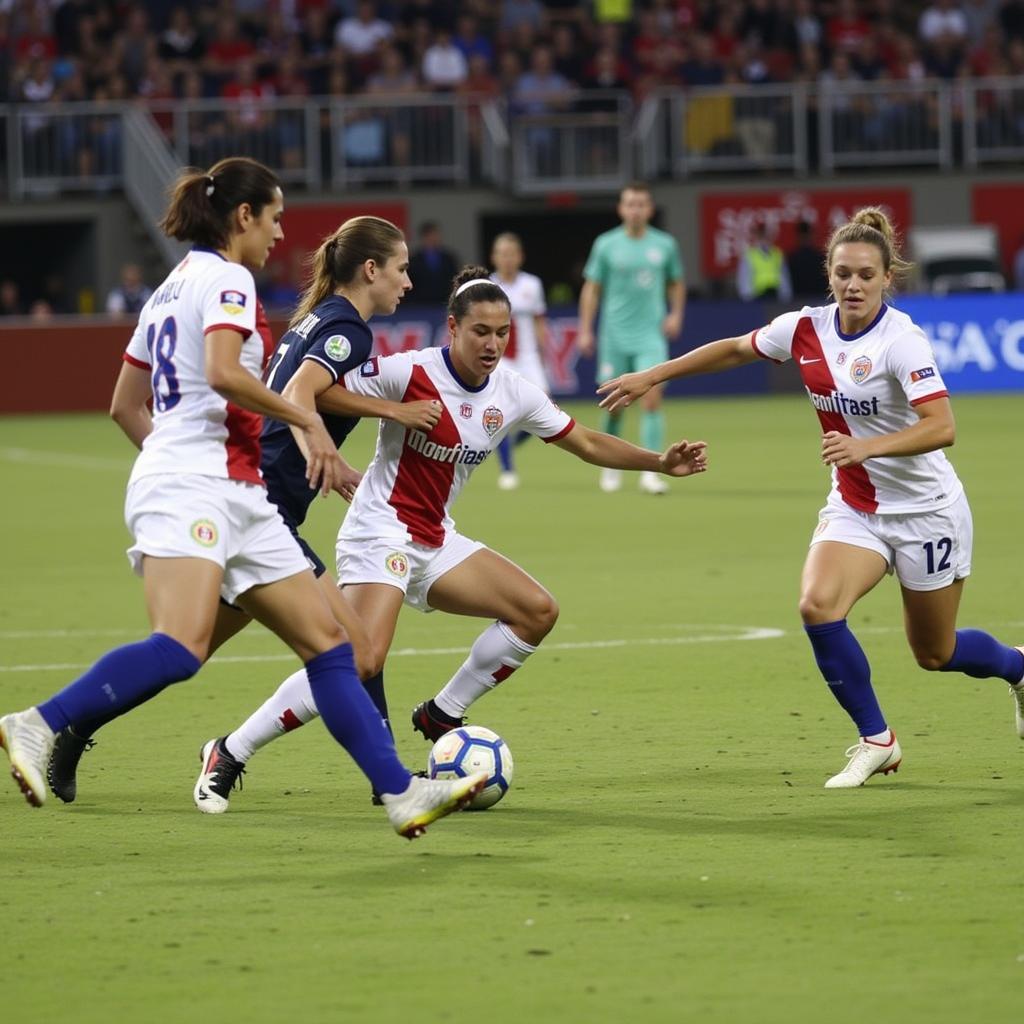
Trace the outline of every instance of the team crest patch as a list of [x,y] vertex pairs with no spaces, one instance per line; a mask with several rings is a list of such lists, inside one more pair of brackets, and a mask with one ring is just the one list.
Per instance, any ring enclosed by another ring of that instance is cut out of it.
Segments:
[[363,363],[360,369],[361,376],[366,377],[373,377],[379,374],[378,358],[374,357]]
[[482,417],[482,423],[485,431],[491,438],[500,429],[504,421],[504,417],[502,411],[498,408],[494,406],[489,406],[484,411]]
[[473,408],[471,404],[467,403],[462,403],[459,410],[461,418],[468,420],[472,418]]
[[912,371],[910,376],[911,382],[918,382],[935,376],[935,368],[930,366]]
[[334,335],[325,342],[324,350],[328,357],[335,361],[340,362],[348,358],[351,352],[351,344],[345,336],[341,335]]
[[850,376],[855,383],[862,383],[869,375],[872,369],[872,362],[870,358],[866,356],[860,356],[854,360],[851,365]]
[[841,351],[837,356],[836,361],[837,365],[841,366],[845,364],[847,356],[847,354],[845,351]]
[[198,519],[190,526],[190,532],[193,539],[199,544],[205,547],[212,547],[217,543],[218,537],[217,529],[214,523],[208,519]]
[[391,552],[385,558],[385,567],[389,573],[397,578],[404,578],[408,575],[409,567],[407,558],[402,552]]
[[246,305],[247,298],[245,294],[236,290],[226,290],[221,292],[220,301],[221,308],[226,312],[233,315],[238,315],[243,311]]

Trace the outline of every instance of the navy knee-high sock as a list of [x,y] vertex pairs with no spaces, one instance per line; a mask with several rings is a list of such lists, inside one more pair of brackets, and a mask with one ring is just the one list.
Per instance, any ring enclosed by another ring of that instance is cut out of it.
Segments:
[[199,669],[202,663],[189,650],[168,635],[154,632],[147,640],[121,647],[107,653],[81,677],[38,706],[38,710],[51,729],[55,732],[83,721],[124,711],[154,696],[169,684],[191,678]]
[[1018,683],[1024,679],[1024,655],[1017,649],[1004,645],[984,631],[973,629],[956,630],[956,642],[953,654],[948,663],[939,670],[946,672],[960,672],[976,678],[1000,678],[1009,683]]
[[507,435],[499,441],[498,448],[498,453],[502,472],[513,472],[512,445]]
[[363,686],[369,695],[375,707],[393,736],[393,730],[390,723],[388,707],[384,685],[383,672],[379,672],[373,676],[363,680]]
[[835,622],[804,626],[811,643],[818,666],[833,695],[855,723],[861,736],[871,736],[884,732],[887,727],[873,690],[870,678],[870,666],[861,647],[844,619]]
[[411,775],[399,760],[391,735],[356,672],[351,645],[344,643],[311,659],[305,666],[313,698],[324,724],[333,737],[346,749],[369,780],[375,792],[389,795],[404,792],[408,787]]

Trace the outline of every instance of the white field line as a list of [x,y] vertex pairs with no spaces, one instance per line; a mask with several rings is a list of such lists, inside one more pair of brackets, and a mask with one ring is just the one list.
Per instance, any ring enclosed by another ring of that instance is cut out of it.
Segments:
[[[543,644],[542,651],[582,650],[649,646],[671,646],[700,643],[731,642],[776,639],[786,635],[783,630],[767,627],[723,626],[700,626],[703,630],[719,629],[724,632],[660,638],[632,638]],[[0,639],[11,639],[124,635],[140,635],[126,631],[52,631],[30,631],[0,632]],[[88,667],[92,662],[80,663],[57,663],[0,665],[0,673],[55,671],[69,671]],[[210,664],[232,664],[294,661],[295,654],[283,652],[278,654],[260,655],[237,655],[215,656]],[[460,654],[468,652],[467,646],[431,648],[397,648],[389,651],[389,658],[402,657],[421,657]]]
[[0,460],[24,464],[54,466],[73,469],[117,471],[127,475],[131,467],[131,459],[127,456],[123,459],[115,459],[15,447],[0,447]]

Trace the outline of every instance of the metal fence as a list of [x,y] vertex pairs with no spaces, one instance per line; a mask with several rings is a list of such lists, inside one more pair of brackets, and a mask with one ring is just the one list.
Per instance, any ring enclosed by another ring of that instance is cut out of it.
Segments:
[[913,165],[940,168],[1024,161],[1024,77],[951,82],[933,80],[706,87],[653,93],[636,108],[628,93],[579,91],[540,111],[521,112],[502,99],[436,94],[400,98],[334,97],[242,101],[206,100],[154,103],[18,104],[0,111],[0,164],[9,197],[126,189],[125,145],[132,121],[149,114],[152,136],[144,147],[146,163],[154,166],[207,165],[228,154],[243,153],[265,161],[290,185],[313,190],[354,184],[483,183],[525,194],[553,191],[606,192],[637,175],[653,179],[740,172],[838,173],[848,168]]

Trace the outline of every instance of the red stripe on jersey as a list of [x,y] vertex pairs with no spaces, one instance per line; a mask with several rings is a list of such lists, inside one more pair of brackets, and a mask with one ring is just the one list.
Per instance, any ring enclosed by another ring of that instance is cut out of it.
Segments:
[[911,406],[915,407],[924,403],[934,400],[948,397],[948,391],[944,390],[918,398],[910,402]]
[[547,443],[551,443],[561,439],[569,433],[573,429],[576,424],[574,419],[570,418],[568,424],[560,431],[555,435],[554,435],[540,439]]
[[126,352],[122,357],[123,361],[135,367],[149,371],[152,369],[151,364],[139,360]]
[[[443,523],[446,505],[454,482],[455,464],[430,459],[415,451],[406,444],[399,459],[394,486],[387,502],[395,509],[397,519],[406,526],[413,541],[431,547],[440,547],[444,540]],[[422,366],[415,365],[402,401],[441,400],[440,394]],[[447,408],[442,402],[442,417],[428,435],[429,441],[445,447],[453,447],[461,442],[461,436]]]
[[227,465],[227,474],[228,478],[262,485],[263,481],[259,468],[261,453],[260,441],[263,419],[262,415],[227,402],[225,425],[228,432],[226,443]]
[[[797,361],[802,379],[808,390],[815,394],[828,397],[838,390],[811,318],[800,318],[793,337],[792,354]],[[837,475],[838,489],[844,501],[852,507],[863,512],[874,513],[878,507],[876,491],[863,465],[838,468]],[[816,410],[824,432],[833,431],[853,436],[844,416],[838,412]]]
[[255,324],[256,330],[263,342],[263,358],[261,364],[261,376],[266,369],[275,347],[272,333],[262,302],[257,298]]
[[228,323],[210,325],[204,329],[204,336],[214,331],[221,330],[233,330],[242,335],[243,341],[247,339],[252,332],[238,324]]
[[751,335],[751,343],[753,350],[758,357],[765,359],[767,359],[778,365],[781,362],[767,355],[758,348],[756,339],[759,329],[755,329]]
[[507,345],[504,353],[504,357],[511,359],[515,358],[517,350],[516,325],[516,319],[513,315],[511,318]]

